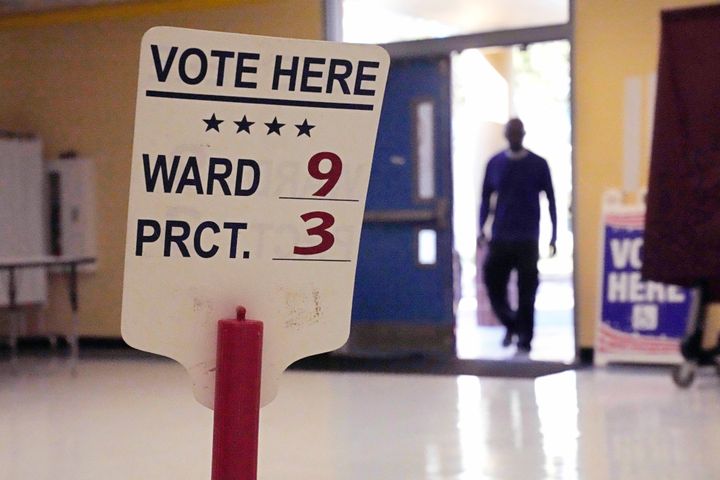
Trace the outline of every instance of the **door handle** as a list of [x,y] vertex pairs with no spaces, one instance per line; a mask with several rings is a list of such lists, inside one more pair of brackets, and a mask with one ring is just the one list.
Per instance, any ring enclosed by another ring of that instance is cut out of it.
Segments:
[[414,209],[378,210],[374,210],[366,211],[362,222],[370,224],[388,224],[392,223],[419,224],[426,224],[438,230],[449,228],[450,223],[449,202],[446,198],[440,198],[434,203],[434,208]]

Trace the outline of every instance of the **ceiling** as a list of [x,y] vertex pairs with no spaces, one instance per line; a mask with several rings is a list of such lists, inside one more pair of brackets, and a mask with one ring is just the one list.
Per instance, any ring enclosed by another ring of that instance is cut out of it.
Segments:
[[[352,16],[376,18],[378,14],[396,22],[402,22],[412,19],[415,23],[419,21],[454,35],[473,32],[479,32],[518,28],[539,25],[559,24],[568,22],[569,0],[372,0],[334,0],[343,3],[346,11],[360,12]],[[60,9],[108,4],[137,2],[142,0],[0,0],[0,15],[46,11]],[[392,22],[388,29],[393,31]]]
[[488,31],[501,29],[513,28],[530,24],[560,24],[568,21],[569,0],[406,0],[344,0],[345,4],[361,4],[363,8],[380,8],[401,15],[419,18],[451,26],[462,31]]
[[487,32],[514,30],[541,26],[566,24],[569,20],[569,0],[342,0],[344,12],[343,28],[345,41],[365,43],[385,43],[424,38],[437,38]]

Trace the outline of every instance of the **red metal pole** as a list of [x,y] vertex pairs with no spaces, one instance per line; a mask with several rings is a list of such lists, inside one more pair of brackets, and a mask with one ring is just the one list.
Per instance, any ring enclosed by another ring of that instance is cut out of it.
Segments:
[[215,391],[212,475],[212,480],[257,480],[257,473],[261,369],[262,359],[263,324],[259,321],[245,319],[245,308],[237,306],[237,319],[218,320],[217,357]]

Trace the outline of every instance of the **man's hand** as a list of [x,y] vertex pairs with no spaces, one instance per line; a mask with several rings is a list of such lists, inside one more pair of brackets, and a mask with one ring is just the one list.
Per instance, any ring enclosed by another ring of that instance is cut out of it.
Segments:
[[554,242],[549,244],[549,257],[551,258],[555,256],[557,252],[556,245]]
[[480,248],[484,247],[487,243],[487,239],[485,235],[482,232],[478,235],[477,240],[477,247]]

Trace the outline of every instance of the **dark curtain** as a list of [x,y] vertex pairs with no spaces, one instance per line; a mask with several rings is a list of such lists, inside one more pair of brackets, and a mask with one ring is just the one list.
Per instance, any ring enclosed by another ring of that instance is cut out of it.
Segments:
[[645,279],[687,286],[718,284],[720,279],[720,5],[663,12],[656,109],[648,194],[642,271]]

